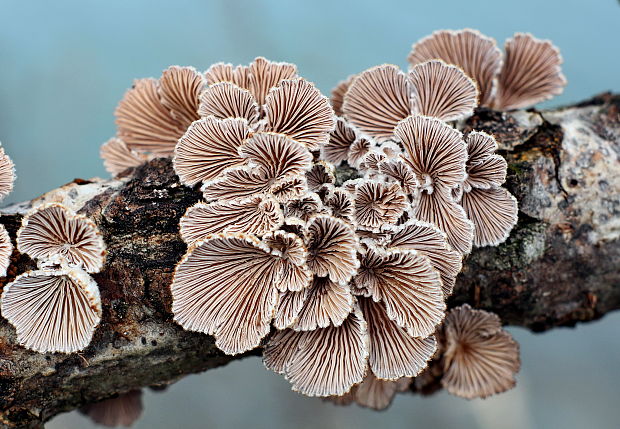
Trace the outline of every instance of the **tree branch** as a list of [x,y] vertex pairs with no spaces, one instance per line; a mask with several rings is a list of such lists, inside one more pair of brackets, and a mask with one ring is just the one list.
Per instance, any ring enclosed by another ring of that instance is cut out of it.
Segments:
[[[477,249],[468,257],[449,305],[466,302],[498,313],[506,323],[538,331],[595,319],[620,306],[620,164],[620,95],[604,94],[567,108],[546,112],[520,111],[508,114],[481,109],[464,124],[465,129],[482,129],[497,136],[502,154],[510,161],[507,186],[520,202],[520,221],[508,240],[498,247]],[[1,219],[14,241],[23,213],[42,200],[85,202],[80,212],[91,216],[101,228],[109,253],[103,272],[93,276],[99,285],[104,310],[103,318],[90,346],[80,354],[37,354],[16,345],[14,329],[3,319],[0,323],[0,428],[42,427],[42,423],[57,414],[112,395],[145,386],[170,384],[186,374],[201,372],[233,360],[217,350],[208,336],[184,331],[172,321],[169,286],[175,265],[187,248],[178,235],[178,223],[186,208],[200,199],[200,192],[180,185],[168,159],[157,159],[114,181],[76,180],[35,200],[6,208]],[[7,279],[0,280],[2,286],[35,265],[28,257],[15,251]]]

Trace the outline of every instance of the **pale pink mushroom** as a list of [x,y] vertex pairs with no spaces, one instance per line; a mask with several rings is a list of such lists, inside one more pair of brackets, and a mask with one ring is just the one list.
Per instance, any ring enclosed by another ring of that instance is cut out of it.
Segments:
[[225,169],[245,164],[246,160],[239,155],[238,149],[249,136],[249,127],[245,119],[217,119],[213,117],[207,117],[193,123],[185,134],[179,140],[176,146],[173,161],[174,168],[182,183],[190,186],[217,178]]
[[[289,251],[283,248],[283,244],[294,242],[298,248],[304,245],[299,238],[290,237],[294,234],[283,233],[284,235],[266,236],[263,242],[250,235],[242,234],[218,234],[193,244],[176,268],[171,288],[173,301],[172,306],[175,321],[188,330],[203,332],[215,336],[215,345],[228,354],[238,354],[258,346],[262,338],[268,334],[278,301],[280,291],[301,289],[300,280],[309,283],[309,274],[303,265],[297,265],[299,259],[294,250]],[[300,271],[307,272],[306,281]]]
[[13,163],[9,156],[5,153],[4,148],[0,147],[0,200],[4,199],[13,189],[14,182],[16,177],[15,172],[15,168]]
[[121,139],[115,137],[110,139],[100,147],[100,156],[104,162],[104,166],[108,172],[115,176],[130,168],[136,167],[146,162],[150,159],[150,156],[143,152],[138,152],[129,148]]
[[362,296],[371,297],[376,302],[380,301],[385,308],[389,319],[394,321],[397,325],[405,329],[406,333],[413,337],[427,337],[433,333],[436,327],[444,317],[445,305],[440,276],[431,264],[428,258],[410,249],[386,249],[370,247],[366,249],[361,258],[359,270],[353,281],[355,285],[354,293]]
[[503,157],[495,154],[497,143],[493,137],[483,132],[473,131],[466,138],[469,157],[466,168],[468,175],[462,187],[462,194],[460,202],[467,216],[474,223],[474,246],[497,245],[506,240],[518,219],[518,207],[516,199],[505,189],[501,186],[506,180],[507,163]]
[[275,199],[269,196],[260,194],[239,200],[227,200],[210,203],[198,203],[193,206],[189,207],[179,223],[181,236],[186,243],[191,244],[211,234],[218,233],[247,233],[261,236],[277,229],[282,225],[284,219],[279,205]]
[[395,227],[387,243],[387,247],[413,249],[428,258],[434,268],[439,272],[442,282],[442,290],[446,298],[451,294],[458,274],[462,268],[462,255],[458,252],[450,248],[445,234],[433,225],[425,222],[415,220],[411,220],[403,224]]
[[450,311],[438,333],[442,350],[442,358],[444,373],[441,381],[443,386],[451,393],[468,399],[477,398],[484,398],[494,394],[503,392],[515,386],[515,374],[520,369],[519,347],[510,334],[502,329],[500,320],[497,315],[485,311],[472,309],[469,305],[465,304]]
[[133,390],[126,393],[98,402],[86,405],[79,410],[89,417],[94,423],[109,427],[130,427],[139,419],[143,412],[142,395],[141,390]]
[[71,353],[82,350],[88,346],[91,341],[93,333],[101,318],[101,302],[97,285],[91,277],[80,269],[63,269],[57,270],[48,270],[30,271],[19,276],[12,282],[5,286],[2,293],[1,306],[2,314],[16,330],[18,343],[29,349],[42,353],[53,352]]
[[13,246],[9,235],[4,225],[0,224],[0,277],[5,277],[7,274],[7,270],[9,266],[11,261],[11,257],[13,250]]
[[132,88],[128,90],[115,111],[117,128],[117,136],[125,142],[129,148],[138,152],[151,152],[158,155],[167,156],[171,155],[178,140],[185,132],[191,123],[198,118],[199,95],[203,89],[205,82],[201,74],[191,67],[184,67],[172,66],[164,71],[160,79],[142,79],[136,80]]
[[321,148],[321,158],[337,166],[348,159],[350,147],[357,141],[359,140],[359,135],[351,125],[344,119],[339,116],[336,120],[335,129],[330,134],[329,141]]
[[345,394],[355,385],[364,379],[367,369],[368,355],[366,325],[360,312],[357,308],[349,316],[340,327],[331,326],[310,331],[295,331],[290,329],[277,332],[266,344],[263,356],[266,367],[285,376],[292,385],[292,389],[308,396],[318,396],[322,397]]
[[408,59],[413,66],[432,59],[439,59],[462,68],[466,74],[475,80],[481,92],[480,104],[500,110],[508,110],[528,107],[560,94],[567,82],[561,71],[562,59],[558,49],[549,41],[539,40],[529,34],[517,33],[506,41],[504,57],[497,47],[494,39],[485,36],[474,30],[466,29],[457,31],[438,31],[414,44]]
[[452,120],[459,119],[471,114],[476,106],[478,93],[475,84],[459,69],[440,61],[430,61],[417,66],[408,74],[403,73],[398,67],[391,65],[378,66],[361,73],[352,83],[344,97],[343,111],[345,118],[362,131],[381,142],[393,139],[394,129],[400,121],[413,114],[435,116],[442,120]]
[[414,44],[408,58],[409,63],[413,66],[434,59],[439,59],[462,68],[466,75],[472,78],[476,83],[480,92],[480,105],[488,105],[493,98],[494,82],[502,63],[502,55],[494,39],[485,36],[476,30],[466,29],[460,31],[440,30]]
[[304,232],[308,253],[308,266],[315,275],[323,277],[327,276],[333,281],[339,283],[348,282],[357,271],[359,264],[357,257],[357,251],[359,244],[354,230],[345,222],[332,216],[318,215],[309,220]]
[[71,266],[81,267],[86,271],[92,273],[99,272],[104,264],[106,252],[102,235],[94,222],[83,215],[77,215],[63,205],[56,203],[49,203],[36,208],[23,218],[21,227],[17,234],[17,248],[21,253],[25,253],[34,259],[45,261],[57,257]]
[[395,134],[404,147],[404,154],[400,157],[414,172],[421,185],[421,190],[414,203],[413,214],[417,219],[434,224],[447,234],[449,244],[461,253],[470,253],[473,240],[473,224],[468,220],[464,211],[452,197],[452,189],[462,184],[466,177],[466,166],[467,154],[466,145],[460,132],[435,118],[414,115],[400,122],[395,130]]
[[354,215],[357,225],[374,231],[386,224],[395,224],[401,216],[405,210],[410,209],[410,204],[398,183],[385,183],[369,180],[365,180],[356,187],[354,198]]

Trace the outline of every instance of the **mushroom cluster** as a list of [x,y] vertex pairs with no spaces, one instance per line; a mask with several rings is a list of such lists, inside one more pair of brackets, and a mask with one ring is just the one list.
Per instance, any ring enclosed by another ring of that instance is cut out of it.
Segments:
[[439,59],[459,67],[477,83],[480,93],[480,105],[498,110],[508,110],[526,108],[560,94],[566,84],[566,80],[561,71],[562,58],[557,47],[547,40],[540,40],[530,34],[517,33],[506,41],[504,56],[497,46],[495,40],[471,29],[455,31],[445,30],[438,31],[414,44],[408,58],[409,63],[414,67],[431,59]]
[[82,350],[90,343],[93,333],[101,318],[102,309],[98,286],[89,274],[98,272],[102,269],[106,252],[102,236],[94,222],[59,203],[49,203],[38,206],[23,218],[22,225],[17,234],[17,247],[20,253],[27,254],[38,263],[38,269],[21,274],[3,288],[1,300],[2,315],[16,328],[17,342],[30,349],[41,353],[54,352],[70,353]]
[[[467,137],[444,121],[467,117],[477,105],[478,90],[475,82],[456,67],[434,59],[405,74],[391,66],[379,66],[352,78],[342,93],[342,117],[336,115],[326,98],[310,83],[296,74],[296,66],[259,59],[248,67],[216,64],[206,73],[207,86],[199,96],[198,119],[191,124],[176,145],[172,164],[183,185],[200,188],[204,200],[189,208],[180,221],[180,235],[189,248],[175,270],[171,286],[173,319],[185,329],[212,335],[217,346],[227,354],[239,354],[263,345],[265,366],[287,377],[294,389],[306,395],[351,400],[377,409],[387,406],[396,392],[405,389],[439,351],[435,333],[446,315],[445,299],[451,294],[465,254],[475,245],[497,244],[505,238],[516,221],[516,201],[501,187],[506,175],[506,162],[496,154],[493,136],[473,131]],[[336,167],[346,162],[357,178],[337,182]],[[493,221],[493,207],[507,219],[504,223]],[[498,202],[497,193],[507,196]]]

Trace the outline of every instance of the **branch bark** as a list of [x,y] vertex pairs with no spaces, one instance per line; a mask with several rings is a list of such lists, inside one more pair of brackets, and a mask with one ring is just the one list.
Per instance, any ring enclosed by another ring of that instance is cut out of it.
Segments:
[[[498,247],[477,249],[468,257],[449,305],[467,302],[498,313],[507,324],[523,326],[538,331],[595,319],[620,306],[620,96],[606,93],[576,105],[552,111],[521,111],[510,113],[480,110],[462,126],[492,132],[499,140],[501,152],[510,161],[507,186],[520,202],[520,221],[508,240]],[[178,222],[188,206],[199,200],[200,192],[180,185],[167,159],[157,159],[113,181],[77,180],[32,201],[5,208],[0,219],[14,239],[24,212],[41,200],[74,203],[99,224],[109,250],[105,269],[94,277],[100,287],[104,313],[91,345],[82,353],[69,355],[32,353],[16,344],[14,330],[5,320],[0,321],[0,428],[38,427],[58,413],[132,389],[169,384],[186,375],[223,365],[233,359],[219,352],[209,336],[184,331],[172,321],[169,286],[175,265],[187,248],[178,235]],[[28,257],[15,251],[7,279],[0,279],[1,286],[35,265]]]

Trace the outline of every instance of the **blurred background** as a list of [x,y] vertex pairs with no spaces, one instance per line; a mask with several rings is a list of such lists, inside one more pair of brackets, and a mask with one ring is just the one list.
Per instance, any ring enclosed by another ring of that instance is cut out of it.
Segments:
[[[563,95],[542,106],[551,107],[581,100],[605,90],[620,91],[620,4],[615,0],[440,1],[345,1],[331,0],[293,1],[237,1],[141,0],[100,2],[95,0],[41,2],[0,0],[0,141],[17,166],[18,180],[6,203],[29,199],[78,177],[107,176],[98,155],[100,145],[115,133],[113,110],[134,78],[157,76],[170,64],[192,65],[203,71],[213,62],[249,63],[257,55],[297,64],[301,75],[314,82],[326,95],[341,79],[379,63],[393,63],[406,67],[406,57],[413,42],[437,29],[473,27],[497,39],[500,45],[516,31],[532,32],[537,37],[550,39],[560,47],[565,61],[563,68],[569,82]],[[400,395],[389,410],[379,413],[353,407],[341,408],[292,393],[287,382],[263,369],[259,359],[249,359],[182,380],[163,393],[144,392],[145,412],[135,428],[394,428],[574,428],[603,429],[620,427],[620,313],[590,324],[535,335],[520,329],[511,330],[522,346],[523,367],[515,390],[487,400],[467,401],[442,394],[429,398]],[[89,421],[75,412],[56,417],[46,428],[91,428]]]

